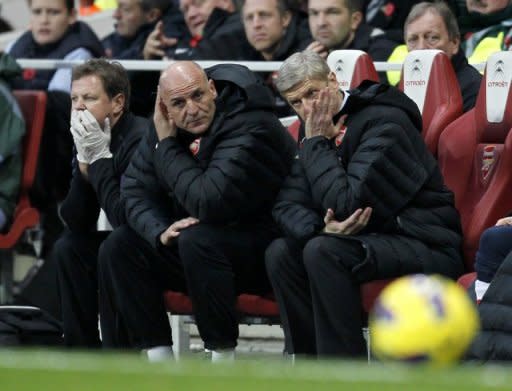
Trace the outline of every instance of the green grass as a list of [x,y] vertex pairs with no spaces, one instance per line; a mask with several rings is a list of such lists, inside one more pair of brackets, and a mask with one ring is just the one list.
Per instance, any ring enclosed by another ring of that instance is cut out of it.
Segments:
[[186,390],[223,391],[312,390],[316,391],[353,390],[377,391],[392,390],[465,390],[500,390],[511,389],[512,375],[509,367],[487,366],[463,366],[441,369],[386,364],[331,361],[298,362],[294,365],[287,361],[258,356],[243,359],[232,364],[216,365],[198,359],[190,358],[177,362],[149,363],[137,355],[96,353],[76,353],[36,350],[25,351],[0,349],[0,391],[47,390],[57,391],[64,390],[80,391],[119,390],[127,391],[134,390]]

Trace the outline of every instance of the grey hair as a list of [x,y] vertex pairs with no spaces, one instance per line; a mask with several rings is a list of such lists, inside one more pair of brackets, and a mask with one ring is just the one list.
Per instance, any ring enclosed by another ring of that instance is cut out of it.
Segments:
[[275,83],[277,88],[282,95],[300,83],[308,79],[317,80],[327,80],[328,76],[331,71],[326,62],[322,57],[315,52],[306,50],[302,52],[297,52],[286,59],[279,69],[277,78]]
[[460,30],[455,16],[447,4],[443,1],[437,1],[433,3],[427,2],[422,2],[417,4],[412,7],[404,23],[404,38],[406,41],[407,26],[428,12],[430,12],[441,16],[448,32],[449,38],[452,41],[460,38]]

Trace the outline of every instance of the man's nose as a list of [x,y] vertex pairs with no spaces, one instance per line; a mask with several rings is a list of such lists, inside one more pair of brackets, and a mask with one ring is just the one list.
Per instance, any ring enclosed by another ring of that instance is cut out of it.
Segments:
[[74,110],[77,110],[82,111],[87,109],[87,108],[84,103],[83,100],[78,100],[74,102],[73,105],[72,104]]
[[46,22],[46,23],[49,22],[49,14],[50,13],[42,11],[44,12],[41,12],[41,21]]
[[195,115],[197,114],[199,110],[197,104],[193,101],[191,100],[187,102],[187,113],[190,115]]
[[306,116],[310,114],[312,110],[312,106],[313,100],[309,99],[304,99],[303,98],[302,103],[304,110]]
[[317,24],[322,26],[326,24],[326,20],[325,14],[321,13],[320,12],[317,16]]
[[253,20],[253,27],[257,28],[261,27],[263,23],[263,19],[258,15],[254,15]]
[[190,5],[190,6],[187,11],[187,15],[190,19],[194,18],[198,16],[198,7],[194,6],[195,5]]
[[424,38],[419,38],[418,41],[416,48],[417,50],[421,50],[428,49],[429,47],[426,39]]

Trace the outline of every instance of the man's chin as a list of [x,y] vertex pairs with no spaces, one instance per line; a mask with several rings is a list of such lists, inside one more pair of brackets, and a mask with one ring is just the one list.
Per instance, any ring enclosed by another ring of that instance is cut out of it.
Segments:
[[207,125],[197,125],[199,126],[194,126],[187,129],[185,130],[188,132],[192,134],[199,135],[204,133],[207,131],[208,127]]

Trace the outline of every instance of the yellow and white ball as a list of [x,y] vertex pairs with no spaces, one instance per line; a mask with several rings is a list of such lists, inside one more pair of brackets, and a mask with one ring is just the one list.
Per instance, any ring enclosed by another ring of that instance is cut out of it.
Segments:
[[372,352],[378,358],[385,360],[414,361],[423,361],[438,365],[450,364],[458,360],[466,351],[479,329],[479,318],[474,304],[470,299],[464,289],[454,282],[442,276],[417,274],[399,278],[386,287],[377,300],[370,314],[369,322]]

